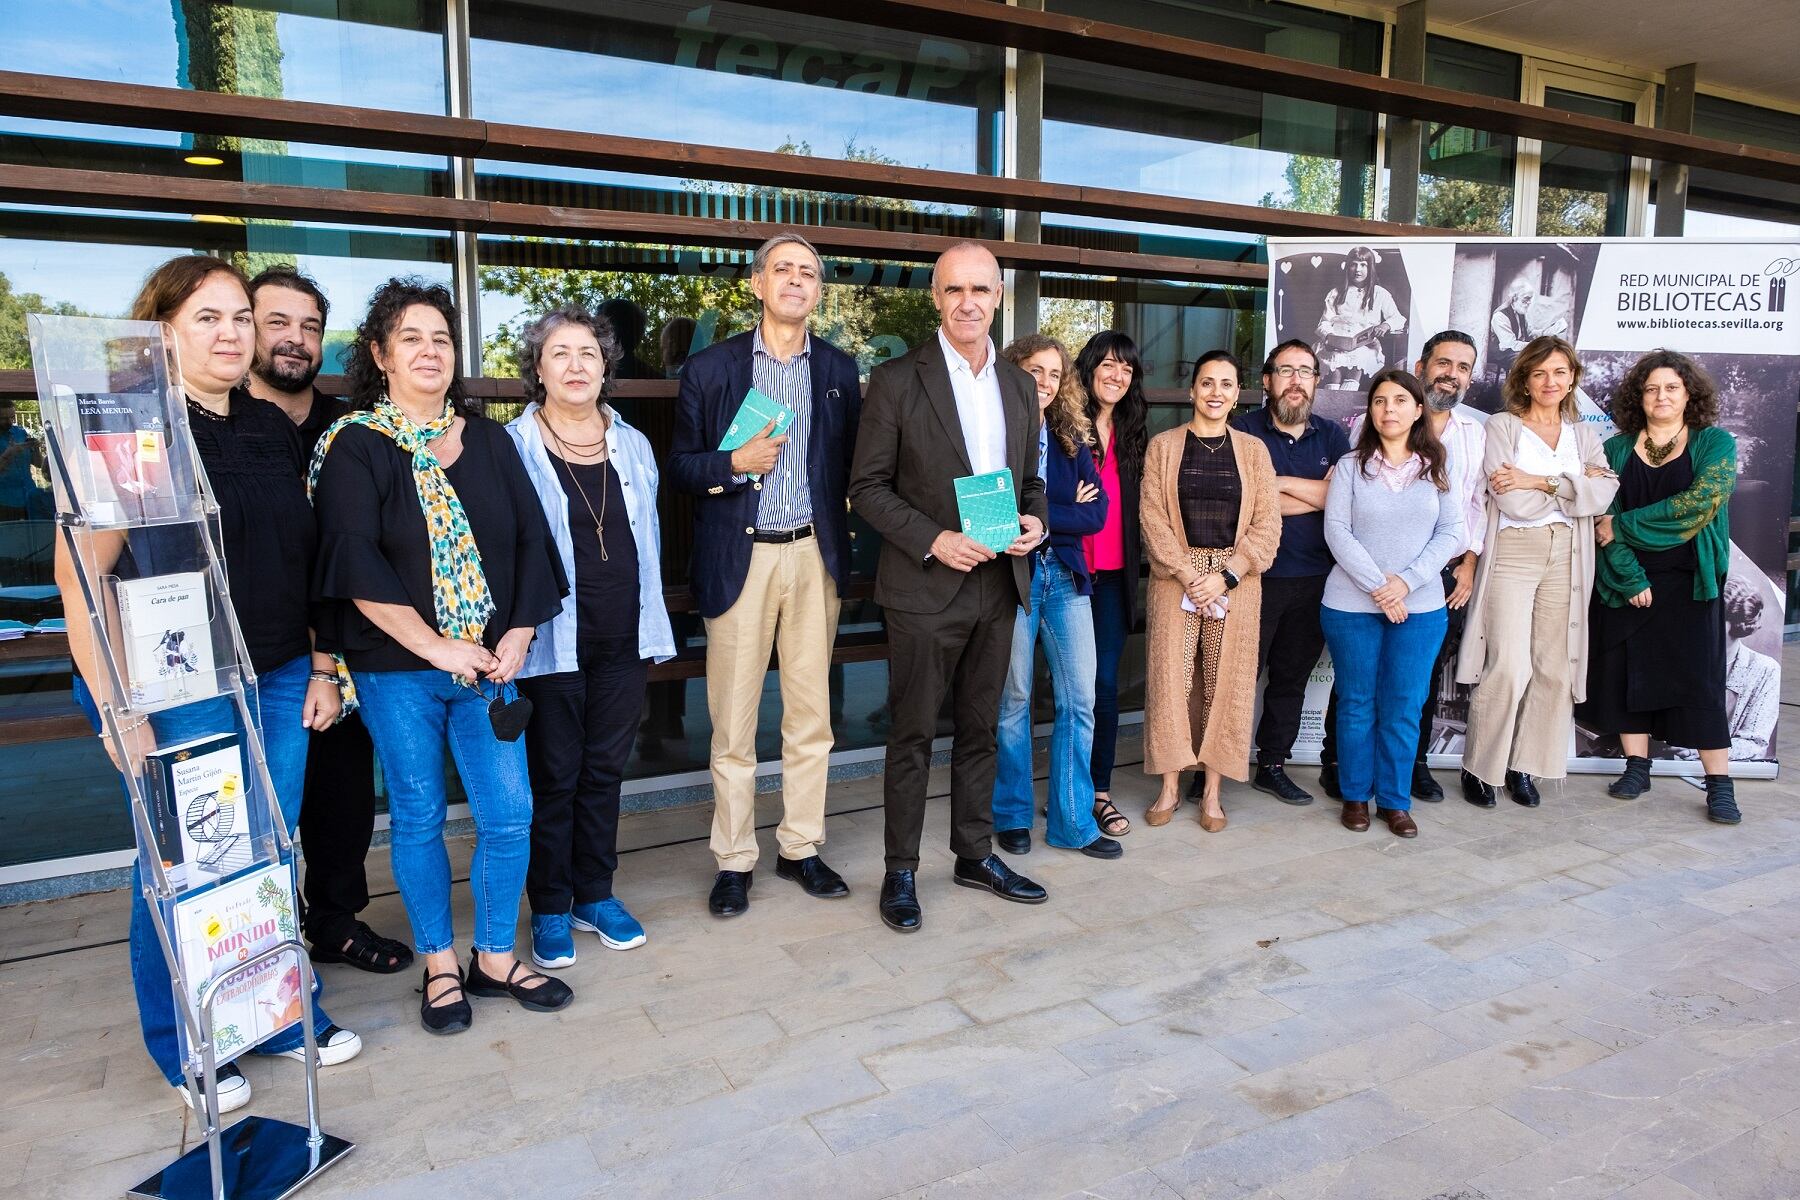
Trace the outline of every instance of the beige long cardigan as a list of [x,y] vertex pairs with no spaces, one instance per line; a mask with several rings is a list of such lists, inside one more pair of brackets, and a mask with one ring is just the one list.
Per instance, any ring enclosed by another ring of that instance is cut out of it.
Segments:
[[[1589,599],[1593,588],[1596,554],[1594,518],[1607,511],[1619,487],[1619,479],[1611,473],[1601,439],[1589,422],[1581,421],[1573,426],[1583,467],[1597,466],[1608,470],[1604,477],[1564,476],[1557,498],[1536,490],[1513,490],[1502,496],[1489,491],[1486,540],[1479,561],[1457,667],[1457,682],[1471,685],[1479,683],[1486,666],[1488,581],[1495,557],[1501,513],[1528,521],[1558,511],[1572,519],[1570,625],[1567,634],[1572,700],[1578,704],[1586,697]],[[1483,472],[1487,477],[1504,465],[1516,461],[1517,447],[1523,427],[1518,416],[1500,412],[1487,420]],[[1507,647],[1509,653],[1530,655],[1530,646]]]
[[1253,436],[1230,429],[1230,442],[1242,485],[1234,551],[1246,559],[1250,567],[1230,596],[1214,703],[1201,747],[1193,747],[1183,656],[1182,630],[1185,614],[1181,604],[1187,582],[1194,579],[1179,502],[1178,487],[1186,425],[1155,436],[1147,446],[1140,496],[1140,526],[1151,570],[1148,588],[1144,768],[1150,775],[1178,771],[1201,765],[1240,782],[1247,778],[1257,669],[1260,613],[1260,575],[1273,561],[1280,542],[1281,522],[1275,473],[1266,447]]

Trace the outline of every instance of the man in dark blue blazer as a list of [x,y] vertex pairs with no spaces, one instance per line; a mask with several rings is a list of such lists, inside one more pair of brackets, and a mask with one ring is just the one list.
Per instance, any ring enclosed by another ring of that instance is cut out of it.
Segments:
[[[763,308],[759,325],[690,357],[682,372],[669,474],[675,487],[700,497],[690,583],[707,631],[707,696],[712,723],[711,764],[716,806],[709,844],[719,867],[708,905],[714,916],[729,917],[746,911],[758,850],[755,834],[755,737],[759,706],[772,646],[778,651],[782,702],[783,818],[777,830],[778,873],[818,898],[844,897],[848,886],[822,859],[828,759],[833,744],[828,678],[843,586],[848,580],[847,481],[861,403],[854,359],[806,330],[806,323],[820,300],[822,263],[813,246],[791,230],[771,238],[753,255],[751,284]],[[752,388],[793,412],[792,424],[779,435],[772,420],[738,450],[718,449]]]

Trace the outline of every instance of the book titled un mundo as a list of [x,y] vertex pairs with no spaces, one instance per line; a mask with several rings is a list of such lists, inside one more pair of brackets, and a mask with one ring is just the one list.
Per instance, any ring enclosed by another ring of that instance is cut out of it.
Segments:
[[209,982],[230,975],[214,1002],[215,1051],[221,1064],[301,1019],[302,1011],[300,964],[290,955],[277,957],[245,970],[250,959],[280,942],[297,938],[290,865],[276,861],[207,890],[178,900],[175,909],[176,941],[193,1002],[197,1003]]
[[956,478],[954,484],[963,534],[998,553],[1003,553],[1020,535],[1021,530],[1012,473],[1008,467],[997,471]]
[[769,433],[771,437],[783,435],[792,423],[795,415],[793,410],[752,387],[748,391],[740,407],[728,426],[719,446],[720,451],[736,450],[758,435],[773,422],[774,426]]

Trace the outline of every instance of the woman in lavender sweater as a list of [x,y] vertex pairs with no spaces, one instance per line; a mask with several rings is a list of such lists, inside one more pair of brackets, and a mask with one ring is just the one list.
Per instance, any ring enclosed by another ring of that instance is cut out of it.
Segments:
[[1421,708],[1447,622],[1440,572],[1462,537],[1463,521],[1447,478],[1444,448],[1425,419],[1425,397],[1420,383],[1405,370],[1387,369],[1374,376],[1368,391],[1367,417],[1356,447],[1339,461],[1331,477],[1324,517],[1326,540],[1337,562],[1324,587],[1321,621],[1335,669],[1338,706],[1339,781],[1344,798],[1342,824],[1356,833],[1369,829],[1369,803],[1396,836],[1415,837],[1418,830],[1410,814],[1410,783]]

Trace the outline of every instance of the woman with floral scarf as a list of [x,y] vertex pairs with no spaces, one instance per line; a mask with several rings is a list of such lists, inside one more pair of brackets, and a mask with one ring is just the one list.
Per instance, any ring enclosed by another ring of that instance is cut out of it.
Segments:
[[[458,372],[457,315],[446,288],[399,278],[378,289],[350,352],[346,374],[355,409],[326,430],[309,470],[319,525],[320,555],[314,583],[320,646],[343,655],[389,791],[394,876],[412,926],[415,950],[425,961],[420,1020],[429,1033],[461,1033],[473,1020],[467,995],[509,997],[533,1011],[555,1011],[574,998],[568,986],[521,965],[512,952],[529,853],[531,795],[521,734],[529,708],[512,686],[537,626],[558,613],[567,585],[543,513],[516,449],[502,426],[465,409]],[[449,860],[441,837],[446,805],[443,761],[446,744],[455,760],[478,833],[469,879],[474,898],[474,947],[465,973],[457,963],[452,922]]]

